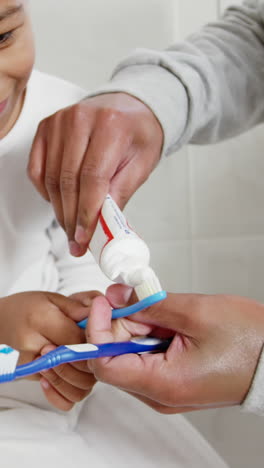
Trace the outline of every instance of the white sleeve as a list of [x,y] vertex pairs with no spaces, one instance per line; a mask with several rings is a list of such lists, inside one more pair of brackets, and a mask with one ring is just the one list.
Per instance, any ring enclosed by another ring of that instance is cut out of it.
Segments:
[[101,292],[105,292],[105,289],[112,283],[101,271],[89,250],[86,255],[80,258],[76,258],[70,255],[66,236],[62,228],[54,221],[48,231],[51,243],[51,250],[57,268],[59,280],[58,292],[67,296],[75,293],[84,291],[97,290]]
[[242,405],[242,410],[246,412],[250,412],[259,415],[264,416],[264,350],[263,348],[258,364],[252,384],[250,389]]

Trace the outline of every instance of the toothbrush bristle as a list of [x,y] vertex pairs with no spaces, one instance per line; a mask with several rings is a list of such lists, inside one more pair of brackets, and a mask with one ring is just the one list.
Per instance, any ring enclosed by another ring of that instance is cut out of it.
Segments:
[[139,300],[142,300],[150,296],[162,291],[162,289],[159,280],[153,271],[149,267],[148,273],[149,273],[141,284],[135,287],[135,291]]
[[17,364],[19,357],[19,352],[16,350],[7,345],[2,344],[4,345],[0,345],[0,383],[2,382],[6,382],[12,380],[17,366]]

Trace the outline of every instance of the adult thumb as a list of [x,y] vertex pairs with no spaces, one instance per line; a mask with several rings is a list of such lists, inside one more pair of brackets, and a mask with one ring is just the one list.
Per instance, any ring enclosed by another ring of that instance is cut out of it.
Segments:
[[193,294],[182,294],[168,293],[167,298],[160,302],[153,305],[142,311],[130,316],[130,320],[136,321],[159,328],[169,330],[183,334],[193,335],[196,331],[196,328],[199,324],[199,319],[200,315],[199,308],[196,307],[196,301],[193,299],[197,296]]
[[112,342],[114,341],[114,337],[111,328],[112,310],[110,304],[104,296],[97,296],[93,301],[90,312],[88,324],[86,331],[87,340],[91,343],[96,344],[102,344]]
[[133,288],[130,287],[122,284],[114,284],[108,287],[105,295],[110,304],[111,304],[113,308],[118,308],[125,307],[135,302],[137,302],[137,299],[135,293],[133,292]]

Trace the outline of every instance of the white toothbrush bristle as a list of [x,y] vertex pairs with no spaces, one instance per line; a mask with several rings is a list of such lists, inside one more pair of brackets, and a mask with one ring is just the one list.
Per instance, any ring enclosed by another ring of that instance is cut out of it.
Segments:
[[153,271],[149,267],[148,273],[145,277],[143,282],[135,287],[135,291],[139,300],[141,300],[147,297],[162,291],[162,289],[159,280]]
[[15,370],[16,370],[17,364],[19,357],[19,352],[16,350],[8,346],[3,344],[4,345],[0,345],[0,380],[1,382],[1,377],[5,375],[14,374]]

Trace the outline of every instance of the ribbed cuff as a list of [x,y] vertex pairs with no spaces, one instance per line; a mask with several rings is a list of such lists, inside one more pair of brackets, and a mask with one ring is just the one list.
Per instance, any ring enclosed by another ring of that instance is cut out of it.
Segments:
[[134,65],[122,69],[117,72],[109,83],[99,88],[94,92],[90,93],[89,97],[107,93],[123,92],[133,96],[140,100],[150,108],[160,123],[164,133],[164,142],[162,154],[167,154],[178,149],[181,145],[181,139],[186,127],[188,118],[188,98],[186,90],[180,81],[172,73],[161,67],[153,65]]

